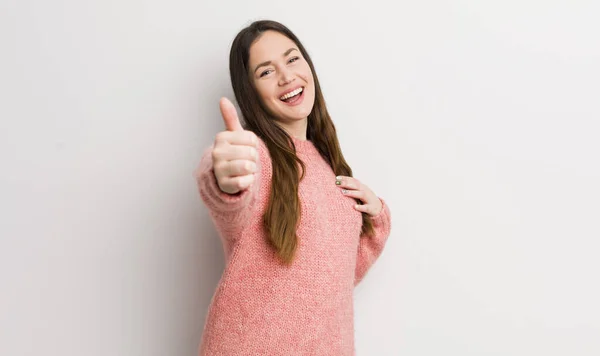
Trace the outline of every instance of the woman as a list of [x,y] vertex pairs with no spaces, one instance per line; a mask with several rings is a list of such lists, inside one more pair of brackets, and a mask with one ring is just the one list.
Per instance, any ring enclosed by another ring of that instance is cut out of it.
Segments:
[[213,145],[204,152],[196,175],[200,194],[222,239],[226,257],[226,267],[211,302],[199,350],[200,355],[354,355],[353,290],[382,252],[391,228],[390,210],[386,203],[352,175],[352,171],[342,155],[334,126],[328,112],[311,59],[299,40],[288,28],[274,21],[257,21],[240,31],[233,42],[230,54],[230,72],[234,93],[246,123],[243,128],[232,104],[226,99],[221,99],[220,106],[226,130],[217,134]]

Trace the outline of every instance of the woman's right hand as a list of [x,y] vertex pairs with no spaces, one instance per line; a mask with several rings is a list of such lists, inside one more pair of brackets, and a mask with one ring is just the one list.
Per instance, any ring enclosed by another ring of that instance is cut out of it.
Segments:
[[217,133],[212,151],[212,156],[214,173],[220,189],[224,192],[230,194],[235,194],[248,188],[254,183],[259,158],[258,153],[258,138],[254,132],[248,130],[244,130],[240,122],[235,108],[231,102],[225,98],[221,98],[220,103],[220,108],[223,120],[225,124],[226,130]]

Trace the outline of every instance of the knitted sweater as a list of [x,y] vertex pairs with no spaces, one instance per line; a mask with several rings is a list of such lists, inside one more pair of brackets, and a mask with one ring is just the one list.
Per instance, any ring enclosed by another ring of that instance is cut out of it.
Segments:
[[299,184],[301,215],[297,228],[298,248],[293,265],[286,266],[276,258],[274,250],[268,244],[262,221],[271,189],[272,169],[271,159],[265,143],[259,138],[259,158],[254,184],[247,189],[232,195],[223,192],[219,189],[212,166],[211,146],[204,152],[199,166],[195,173],[201,198],[207,207],[224,246],[226,265],[210,304],[199,348],[199,355],[221,356],[260,355],[318,355],[355,356],[354,329],[353,290],[382,252],[391,228],[391,217],[389,208],[382,198],[383,210],[376,216],[371,216],[375,230],[374,236],[360,236],[363,213],[354,209],[355,200],[342,194],[335,182],[335,173],[322,157],[311,141],[293,138],[298,156],[306,165],[306,174]]

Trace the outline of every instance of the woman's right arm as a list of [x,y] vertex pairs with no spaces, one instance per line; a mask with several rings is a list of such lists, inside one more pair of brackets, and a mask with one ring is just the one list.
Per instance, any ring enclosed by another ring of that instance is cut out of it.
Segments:
[[261,195],[266,187],[263,177],[263,166],[270,164],[267,147],[260,139],[259,144],[257,149],[259,158],[256,161],[256,170],[254,174],[254,180],[250,186],[234,194],[225,193],[220,189],[214,170],[212,152],[214,145],[207,148],[203,154],[198,168],[195,173],[199,193],[203,201],[209,210],[212,219],[217,229],[231,238],[235,238],[247,225],[256,210],[256,207]]

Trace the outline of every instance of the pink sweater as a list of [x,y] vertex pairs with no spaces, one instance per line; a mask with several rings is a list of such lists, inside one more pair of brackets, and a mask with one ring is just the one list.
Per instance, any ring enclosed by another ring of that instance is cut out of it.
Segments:
[[224,193],[218,187],[212,166],[211,146],[204,152],[196,175],[200,196],[207,207],[224,246],[226,266],[210,304],[199,348],[199,355],[221,356],[260,355],[318,355],[355,356],[354,335],[353,290],[382,252],[391,228],[391,217],[389,208],[382,198],[383,210],[376,216],[371,217],[376,231],[375,236],[359,236],[362,223],[361,213],[353,208],[354,199],[344,195],[335,183],[335,174],[311,142],[294,138],[298,156],[307,166],[306,175],[299,185],[299,195],[301,202],[301,217],[297,230],[299,243],[295,261],[289,268],[275,258],[275,253],[268,244],[262,221],[271,187],[272,167],[270,156],[265,143],[259,139],[259,161],[254,185],[235,195]]

